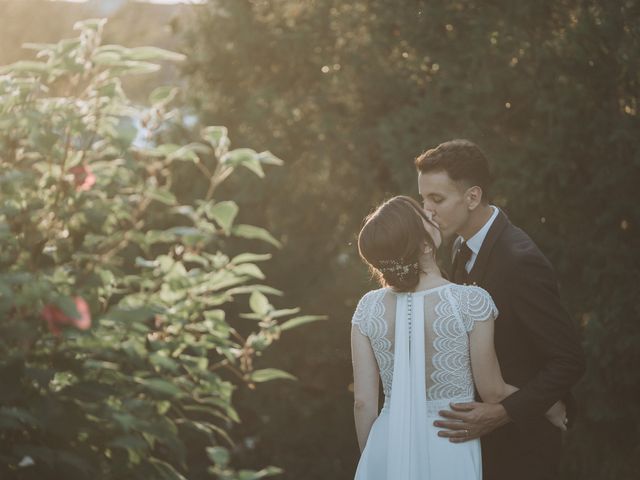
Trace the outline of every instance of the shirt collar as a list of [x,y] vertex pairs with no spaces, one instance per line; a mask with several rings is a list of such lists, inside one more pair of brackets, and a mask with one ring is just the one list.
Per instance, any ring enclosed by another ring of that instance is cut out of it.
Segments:
[[470,250],[477,255],[479,254],[481,248],[485,238],[491,226],[498,215],[499,209],[492,205],[491,206],[493,213],[489,219],[479,231],[469,239],[466,243]]

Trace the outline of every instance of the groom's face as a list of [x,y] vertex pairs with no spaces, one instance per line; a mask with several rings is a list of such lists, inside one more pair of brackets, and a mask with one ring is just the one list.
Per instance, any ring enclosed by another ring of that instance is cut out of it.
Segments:
[[448,238],[461,232],[464,226],[469,220],[469,211],[465,196],[466,189],[458,182],[453,181],[445,171],[421,173],[420,171],[418,179],[419,191],[422,198],[424,209],[433,214],[433,220],[439,225],[443,237]]

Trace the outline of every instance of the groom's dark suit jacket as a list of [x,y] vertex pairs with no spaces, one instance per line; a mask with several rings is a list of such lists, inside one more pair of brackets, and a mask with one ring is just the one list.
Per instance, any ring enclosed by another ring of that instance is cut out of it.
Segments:
[[[512,421],[482,438],[483,480],[540,480],[555,479],[561,452],[561,431],[544,418],[544,414],[557,400],[562,399],[567,403],[570,419],[574,410],[574,402],[569,390],[583,375],[585,362],[577,330],[560,300],[556,276],[548,260],[524,231],[510,223],[506,215],[500,211],[485,238],[474,265],[467,278],[452,278],[455,283],[478,284],[490,293],[499,311],[495,326],[495,348],[505,382],[520,388],[518,392],[501,401]],[[452,272],[456,272],[454,259]]]

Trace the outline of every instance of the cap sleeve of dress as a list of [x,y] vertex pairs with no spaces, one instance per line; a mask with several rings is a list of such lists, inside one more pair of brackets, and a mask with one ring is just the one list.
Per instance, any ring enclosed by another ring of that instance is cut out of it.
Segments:
[[367,292],[359,301],[356,308],[351,321],[352,325],[357,326],[359,330],[363,335],[367,336],[366,331],[367,331],[366,327],[368,319],[370,315],[371,293],[373,292]]
[[460,293],[460,308],[464,324],[467,331],[471,331],[475,323],[481,321],[492,321],[496,319],[499,313],[497,308],[492,298],[488,292],[482,288],[477,286],[465,286]]

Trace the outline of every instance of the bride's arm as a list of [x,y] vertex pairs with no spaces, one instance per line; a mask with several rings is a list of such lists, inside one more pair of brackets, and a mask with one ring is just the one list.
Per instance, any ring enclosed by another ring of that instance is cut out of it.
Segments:
[[378,416],[378,403],[379,375],[378,368],[369,339],[359,331],[358,327],[354,325],[351,332],[351,343],[354,378],[354,415],[356,430],[360,451],[363,451],[373,423]]

